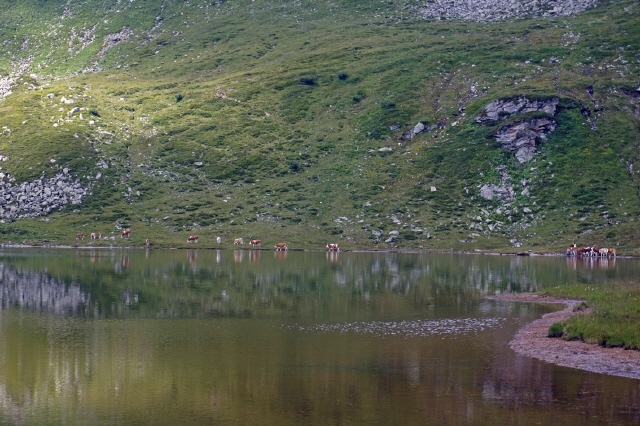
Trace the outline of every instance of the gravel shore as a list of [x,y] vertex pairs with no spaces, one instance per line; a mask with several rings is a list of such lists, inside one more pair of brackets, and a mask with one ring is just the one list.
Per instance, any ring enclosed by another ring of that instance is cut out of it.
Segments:
[[561,322],[573,315],[580,315],[573,310],[582,301],[558,298],[535,294],[512,294],[488,297],[488,299],[509,302],[563,303],[566,307],[562,310],[546,314],[539,319],[527,325],[518,331],[509,345],[517,353],[561,366],[575,368],[597,373],[636,379],[640,379],[640,351],[630,350],[619,348],[605,348],[595,344],[590,344],[578,341],[568,341],[557,338],[548,338],[549,327],[556,322]]

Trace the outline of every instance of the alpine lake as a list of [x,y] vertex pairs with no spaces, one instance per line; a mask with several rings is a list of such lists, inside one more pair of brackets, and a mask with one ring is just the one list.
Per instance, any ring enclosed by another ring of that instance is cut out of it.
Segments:
[[531,424],[640,425],[640,381],[560,367],[516,354],[507,345],[519,328],[561,305],[488,301],[485,296],[515,292],[535,292],[549,286],[572,284],[599,285],[640,276],[640,260],[622,259],[582,262],[560,256],[502,256],[420,253],[275,251],[255,249],[190,249],[186,250],[1,248],[0,255],[0,424],[13,425],[192,425],[527,425]]

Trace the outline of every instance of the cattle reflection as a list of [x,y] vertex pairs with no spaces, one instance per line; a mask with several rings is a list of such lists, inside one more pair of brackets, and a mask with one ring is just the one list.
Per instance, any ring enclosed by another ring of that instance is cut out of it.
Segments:
[[188,250],[187,251],[187,259],[189,264],[193,266],[196,266],[198,258],[198,252],[199,251],[190,249]]
[[337,261],[339,256],[339,252],[337,251],[327,251],[326,253],[326,257],[327,261],[331,262],[335,262]]
[[[221,263],[221,252],[220,250],[216,250],[216,263],[219,264]],[[219,236],[218,238],[220,238]]]
[[244,251],[240,249],[236,249],[235,251],[234,249],[234,262],[237,263],[241,263],[243,260],[244,255]]
[[261,250],[250,250],[249,253],[249,261],[251,262],[255,262],[259,261],[261,254]]
[[566,259],[567,264],[571,269],[575,271],[579,268],[594,270],[599,269],[607,270],[605,269],[614,269],[616,266],[616,257],[607,258],[609,257],[587,257],[567,256]]
[[288,254],[288,250],[276,250],[275,249],[274,254],[275,259],[280,260],[284,260],[287,258]]

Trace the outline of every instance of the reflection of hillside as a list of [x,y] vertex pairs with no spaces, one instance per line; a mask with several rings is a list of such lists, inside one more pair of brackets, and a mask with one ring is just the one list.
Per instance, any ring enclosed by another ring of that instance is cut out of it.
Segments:
[[184,251],[95,250],[68,252],[53,251],[37,256],[4,254],[0,294],[2,306],[14,306],[66,315],[88,315],[94,318],[144,318],[148,317],[187,318],[202,317],[261,318],[314,312],[318,321],[328,316],[367,316],[370,311],[403,312],[408,316],[437,311],[443,307],[476,304],[482,296],[501,293],[538,291],[549,283],[565,283],[606,280],[613,271],[567,264],[564,258],[534,258],[510,256],[445,255],[382,253],[287,253],[287,259],[265,254],[258,250],[205,250],[192,249]]
[[46,312],[64,315],[75,315],[85,308],[90,298],[83,292],[78,284],[67,284],[49,275],[35,271],[14,268],[4,263],[0,263],[0,305],[3,309],[9,307],[19,307],[42,312]]

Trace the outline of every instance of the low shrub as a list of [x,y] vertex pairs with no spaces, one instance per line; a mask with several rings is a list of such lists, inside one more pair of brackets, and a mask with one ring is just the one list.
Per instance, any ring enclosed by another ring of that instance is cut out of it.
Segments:
[[562,323],[556,322],[554,323],[553,323],[549,329],[548,333],[548,337],[555,338],[559,338],[563,337],[564,333],[564,327]]

